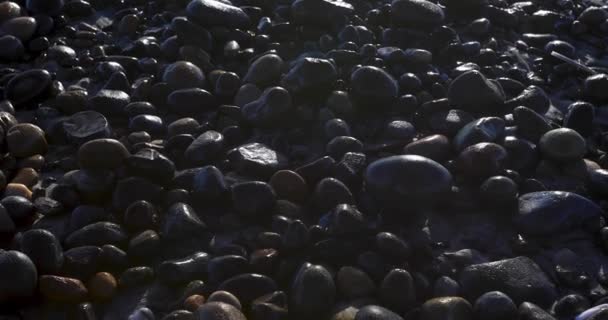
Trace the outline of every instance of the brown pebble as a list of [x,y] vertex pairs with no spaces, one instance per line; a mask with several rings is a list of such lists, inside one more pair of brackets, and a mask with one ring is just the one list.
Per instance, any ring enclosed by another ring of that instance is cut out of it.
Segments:
[[19,170],[16,176],[15,176],[11,182],[13,184],[22,184],[29,188],[33,186],[38,182],[39,178],[39,174],[32,168],[24,168]]
[[87,284],[90,296],[94,299],[102,301],[104,300],[108,300],[113,297],[117,287],[117,282],[115,278],[112,274],[105,272],[99,272],[92,277]]
[[98,139],[89,141],[81,146],[80,147],[77,154],[78,162],[81,168],[94,170],[101,169],[114,169],[120,166],[130,154],[124,145],[119,141],[112,139]]
[[272,176],[269,183],[273,188],[279,198],[299,202],[305,200],[308,195],[308,188],[305,180],[296,172],[288,170],[280,170]]
[[204,296],[195,294],[188,297],[184,302],[184,307],[185,309],[193,312],[196,311],[199,307],[205,303],[205,298]]
[[20,196],[30,200],[32,199],[32,191],[26,186],[22,184],[14,183],[9,183],[6,187],[4,192],[4,196],[6,197],[11,196]]
[[42,155],[38,154],[20,160],[17,164],[19,168],[31,168],[37,171],[40,171],[43,167],[45,163],[45,159]]
[[238,298],[231,293],[226,291],[220,290],[221,291],[216,291],[212,293],[209,297],[207,301],[209,303],[214,302],[218,302],[225,303],[231,305],[239,310],[243,309],[242,308],[241,304]]
[[50,275],[44,275],[39,278],[39,290],[43,297],[50,300],[59,302],[76,303],[84,301],[87,296],[87,289],[81,281],[77,279]]
[[27,123],[14,125],[7,133],[6,138],[9,152],[16,157],[23,158],[39,154],[45,154],[49,148],[45,136],[44,131],[37,126]]

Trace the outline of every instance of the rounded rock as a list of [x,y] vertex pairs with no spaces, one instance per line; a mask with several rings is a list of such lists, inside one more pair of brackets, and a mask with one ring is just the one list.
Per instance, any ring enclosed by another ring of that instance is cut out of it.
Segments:
[[368,188],[379,201],[385,201],[389,203],[402,203],[404,198],[409,199],[427,199],[450,190],[452,183],[452,176],[449,171],[440,164],[430,159],[421,156],[413,155],[404,155],[400,156],[392,156],[378,160],[369,165],[365,173],[365,180]]
[[240,310],[229,304],[221,302],[209,302],[202,305],[195,313],[195,319],[202,320],[246,320],[246,318]]
[[94,170],[105,169],[114,169],[122,165],[129,156],[131,154],[122,143],[113,139],[95,139],[84,144],[79,148],[77,156],[80,167],[84,169],[90,169]]
[[432,2],[424,0],[397,0],[392,2],[391,11],[391,18],[393,23],[399,26],[417,26],[415,27],[426,26],[431,27],[440,25],[445,18],[444,13],[441,7]]
[[100,301],[107,301],[113,297],[117,288],[117,282],[113,275],[109,273],[105,272],[99,272],[92,277],[88,282],[87,285],[90,296],[94,299]]
[[458,297],[442,297],[429,300],[422,305],[420,315],[421,319],[430,320],[442,320],[446,319],[457,320],[468,320],[473,318],[473,311],[471,305],[465,299]]
[[474,305],[474,312],[476,319],[485,320],[507,320],[516,319],[518,315],[518,310],[515,304],[508,296],[501,292],[497,291],[494,291],[486,293],[477,299]]
[[190,62],[184,61],[177,61],[166,68],[162,78],[164,82],[168,83],[171,87],[176,89],[195,88],[204,88],[206,79],[204,74],[200,68]]
[[37,126],[27,123],[14,125],[7,133],[7,141],[9,152],[16,157],[23,158],[39,154],[46,154],[48,147],[44,131]]
[[539,143],[541,153],[549,159],[558,162],[573,162],[582,159],[587,152],[586,141],[579,133],[571,129],[565,128],[560,128],[549,131],[542,136]]
[[[388,104],[398,97],[399,87],[397,81],[389,74],[385,71],[377,67],[371,66],[365,66],[357,69],[351,74],[351,85],[352,89],[351,94],[360,102],[364,104],[373,103],[375,107],[381,104]],[[388,108],[390,105],[386,105]]]
[[13,18],[19,17],[21,14],[22,9],[21,8],[17,3],[10,1],[5,1],[0,3],[0,25],[4,22]]
[[37,270],[33,262],[23,253],[16,251],[8,251],[0,250],[0,302],[17,301],[21,299],[32,297],[37,286],[38,276]]
[[21,240],[21,249],[32,261],[36,265],[38,272],[45,274],[54,274],[59,271],[63,264],[64,259],[62,247],[58,239],[49,231],[41,229],[32,229],[23,233]]
[[299,315],[322,316],[328,314],[332,307],[336,296],[336,287],[332,276],[327,269],[319,265],[313,265],[308,262],[301,266],[294,279],[292,285],[292,294],[293,312]]

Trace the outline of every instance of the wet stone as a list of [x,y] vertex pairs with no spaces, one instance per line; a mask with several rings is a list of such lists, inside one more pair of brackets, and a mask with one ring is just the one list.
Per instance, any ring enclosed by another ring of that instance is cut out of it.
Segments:
[[2,293],[0,296],[0,302],[4,303],[12,301],[14,302],[33,296],[35,290],[38,282],[38,272],[33,262],[23,253],[16,251],[8,251],[0,250],[0,279],[1,277],[0,288]]
[[554,285],[536,263],[527,257],[518,257],[482,264],[472,265],[464,269],[460,276],[460,281],[463,291],[467,297],[474,299],[489,291],[500,291],[506,294],[510,297],[517,303],[528,301],[546,306],[554,301],[557,295],[556,289]]
[[98,139],[109,138],[111,133],[111,128],[106,118],[100,113],[93,111],[82,111],[73,115],[63,122],[63,128],[69,140],[79,145],[91,140]]
[[228,152],[228,158],[232,162],[239,173],[246,176],[253,176],[263,178],[268,178],[275,172],[286,167],[286,158],[281,154],[260,143],[251,143],[249,144],[243,145]]
[[204,25],[219,25],[229,27],[241,28],[246,27],[250,24],[250,18],[242,9],[233,5],[229,2],[224,2],[213,0],[192,0],[187,7],[187,13],[189,17],[198,23]]
[[[452,182],[452,177],[449,171],[438,163],[432,160],[421,156],[413,155],[406,155],[404,156],[395,156],[382,159],[370,164],[366,170],[365,177],[368,187],[377,199],[390,206],[394,206],[401,202],[404,198],[411,199],[419,199],[440,194],[449,190]],[[424,188],[420,187],[424,184]]]
[[391,20],[395,25],[404,26],[427,26],[432,27],[440,25],[445,18],[443,10],[437,5],[432,2],[424,0],[398,0],[392,2],[392,8]]
[[[52,77],[48,71],[40,69],[32,69],[20,73],[11,79],[6,86],[4,93],[5,98],[16,105],[24,105],[31,102],[35,102],[48,96],[48,92],[52,81]],[[1,51],[8,50],[13,46],[6,44]],[[4,36],[3,38],[0,38],[0,44],[3,41],[1,40],[8,36]]]

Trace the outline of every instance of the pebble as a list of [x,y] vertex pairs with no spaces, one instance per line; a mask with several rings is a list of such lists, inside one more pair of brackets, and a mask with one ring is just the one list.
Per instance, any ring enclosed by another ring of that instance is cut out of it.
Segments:
[[372,163],[368,167],[365,173],[365,180],[370,191],[378,200],[390,205],[401,203],[404,199],[424,199],[441,194],[448,191],[451,187],[452,181],[452,174],[440,164],[430,159],[421,156],[413,155],[404,155],[385,158]]
[[498,291],[494,291],[483,294],[475,301],[474,308],[474,314],[477,319],[505,319],[503,320],[514,319],[518,317],[518,311],[517,307],[509,297],[503,293]]
[[514,123],[517,127],[517,135],[522,138],[534,143],[537,144],[543,135],[552,129],[550,123],[541,115],[529,108],[521,106],[514,109],[513,114]]
[[4,34],[15,36],[23,42],[29,41],[35,33],[37,26],[36,20],[31,17],[17,17],[7,21],[3,23],[1,28]]
[[390,104],[397,98],[399,91],[399,87],[397,81],[389,74],[385,71],[377,67],[369,66],[365,66],[355,70],[352,74],[350,80],[352,88],[351,93],[358,103],[365,105],[373,104],[375,105],[379,104],[386,108],[390,107]]
[[492,291],[500,291],[512,298],[515,303],[530,302],[546,307],[556,299],[557,293],[555,286],[535,262],[529,258],[521,256],[519,257],[486,263],[472,265],[465,268],[460,275],[459,281],[466,296],[471,299],[476,299],[484,293]]
[[78,162],[81,168],[94,170],[107,169],[114,169],[122,165],[129,156],[129,152],[125,146],[119,141],[112,139],[94,139],[80,146],[77,154]]
[[508,155],[506,150],[500,145],[493,143],[479,143],[468,147],[460,153],[455,162],[457,168],[472,179],[477,180],[482,180],[491,176],[500,174],[502,169],[503,169]]
[[287,161],[284,155],[260,143],[249,143],[228,151],[228,158],[234,165],[238,173],[247,176],[252,176],[262,178],[268,178],[277,171],[285,168]]
[[[487,79],[483,74],[475,70],[464,73],[453,80],[450,84],[448,90],[448,98],[451,105],[464,110],[478,112],[482,112],[492,114],[500,112],[505,101],[505,95],[501,85],[497,82]],[[477,94],[468,94],[474,92]]]
[[232,293],[225,291],[224,291],[219,290],[214,292],[208,297],[207,302],[220,302],[225,303],[231,305],[237,309],[242,311],[242,307],[240,302]]
[[205,303],[205,297],[201,295],[196,295],[189,296],[184,302],[184,308],[189,311],[194,312],[201,306]]
[[10,1],[5,1],[1,3],[0,4],[0,24],[4,23],[6,21],[20,16],[22,12],[22,10],[18,3],[17,3]]
[[227,291],[235,295],[243,305],[250,305],[254,299],[258,298],[266,294],[273,292],[277,290],[277,284],[273,279],[265,275],[250,273],[244,273],[230,278],[221,283],[218,289],[222,291]]
[[354,320],[370,320],[374,319],[379,320],[402,320],[403,318],[397,314],[381,306],[370,305],[359,309],[354,318]]
[[[0,58],[10,61],[18,60],[22,58],[25,52],[25,48],[22,42],[17,38],[13,36],[9,35],[4,35],[0,37],[0,48],[2,48],[0,51]],[[7,91],[5,91],[5,99],[6,97]]]
[[161,232],[165,238],[180,240],[190,236],[199,235],[207,229],[205,224],[197,215],[193,208],[184,203],[175,203],[167,211],[165,220],[161,228]]
[[57,238],[49,231],[41,229],[31,229],[23,233],[21,240],[21,251],[29,257],[41,274],[55,274],[59,271],[63,264],[64,259],[62,246]]
[[4,197],[8,197],[15,196],[22,197],[28,200],[32,200],[32,191],[26,186],[22,184],[14,183],[10,183],[8,184],[7,184],[4,190]]
[[156,272],[160,281],[169,285],[177,285],[187,283],[190,281],[201,278],[204,276],[210,259],[208,254],[201,252],[175,260],[167,260],[162,262],[158,267]]
[[[608,32],[607,7],[580,1],[396,0],[389,2],[325,0],[263,1],[200,0],[156,1],[17,0],[0,2],[0,146],[3,150],[0,163],[0,247],[22,251],[0,251],[0,303],[9,307],[8,318],[142,319],[361,319],[571,319],[604,300],[604,273],[593,268],[608,243],[603,210],[608,183],[605,128],[606,74],[602,64],[603,35]],[[590,311],[583,317],[600,319],[607,310]],[[551,55],[554,51],[574,60],[567,62]]]
[[379,288],[380,298],[384,305],[395,311],[401,313],[405,312],[414,306],[417,298],[415,288],[414,279],[408,271],[401,269],[392,269],[384,278],[381,283]]
[[188,17],[202,25],[219,25],[227,27],[240,28],[245,28],[251,23],[248,14],[240,8],[233,5],[229,1],[203,0],[192,0],[188,5],[186,9]]
[[179,115],[195,116],[202,111],[211,110],[217,105],[216,98],[208,91],[198,88],[184,88],[186,89],[181,89],[171,92],[167,98],[167,103],[171,111],[172,112]]
[[185,155],[186,160],[194,166],[206,165],[211,163],[220,156],[224,148],[224,136],[218,132],[209,130],[199,136],[186,148]]
[[243,118],[256,127],[267,128],[279,127],[281,124],[293,110],[291,94],[287,90],[281,87],[272,87],[265,90],[257,99],[246,104],[241,109]]
[[547,158],[554,161],[563,163],[566,162],[573,162],[582,159],[587,152],[586,140],[578,133],[572,129],[564,128],[560,128],[549,131],[541,137],[539,144],[542,155]]
[[260,217],[260,215],[270,215],[276,203],[276,195],[272,187],[267,183],[260,181],[252,181],[248,182],[243,182],[235,184],[231,188],[232,199],[234,204],[235,210],[244,217]]
[[39,290],[43,297],[52,301],[67,303],[71,303],[73,304],[83,302],[86,298],[88,293],[87,289],[81,281],[77,279],[51,275],[42,275],[39,280]]
[[130,102],[130,96],[126,92],[119,90],[113,90],[103,89],[99,90],[97,94],[89,98],[87,102],[88,109],[98,112],[108,117],[115,117],[124,115],[126,107]]
[[506,124],[503,119],[496,117],[483,117],[469,123],[459,130],[452,142],[455,150],[461,151],[472,145],[483,142],[497,142],[504,136]]
[[355,9],[353,5],[344,1],[324,0],[320,1],[312,0],[296,0],[291,5],[291,11],[293,16],[294,22],[307,25],[320,26],[330,26],[336,22],[345,21],[345,19],[354,14]]
[[400,26],[423,26],[434,27],[439,25],[443,22],[445,15],[441,7],[432,2],[424,0],[397,0],[392,2],[391,7],[391,20],[393,24]]
[[99,272],[92,277],[87,283],[87,286],[90,297],[96,300],[101,301],[107,301],[113,297],[117,289],[117,282],[113,275],[107,272]]
[[322,266],[305,263],[299,267],[299,268],[292,282],[292,310],[299,315],[320,316],[327,315],[330,311],[336,297],[336,286],[332,276],[327,269]]
[[[32,102],[36,102],[41,99],[46,98],[47,95],[52,82],[52,77],[48,71],[40,69],[32,69],[20,73],[11,79],[6,85],[4,97],[15,105],[24,105]],[[2,48],[10,48],[10,46],[8,45]]]
[[551,102],[549,97],[544,90],[537,86],[531,85],[526,88],[516,97],[508,101],[507,100],[507,105],[515,107],[518,106],[524,106],[531,109],[540,114],[544,114],[550,109]]
[[250,83],[260,88],[262,88],[279,82],[284,62],[281,57],[275,54],[267,54],[258,58],[250,65],[247,73],[243,79],[243,83]]
[[17,302],[21,299],[28,298],[33,296],[38,283],[38,273],[34,264],[28,256],[18,251],[8,251],[0,250],[0,277],[2,281],[0,281],[0,302],[4,303],[9,302]]
[[298,60],[294,63],[288,73],[282,78],[281,85],[294,94],[306,94],[317,95],[332,88],[338,76],[336,67],[330,60],[315,58],[307,58],[309,57]]
[[308,187],[306,181],[296,172],[289,170],[280,170],[273,174],[269,181],[270,185],[280,199],[284,199],[296,202],[300,202],[306,199],[308,195]]
[[403,150],[403,154],[408,154],[417,155],[431,159],[437,162],[441,162],[445,160],[450,156],[451,152],[451,146],[450,141],[447,136],[441,135],[430,135],[426,137],[412,142],[405,146]]
[[596,221],[602,214],[602,210],[594,203],[590,200],[580,195],[574,193],[558,191],[542,191],[524,194],[519,199],[519,213],[515,219],[515,223],[520,231],[530,235],[545,236],[570,231],[582,226],[589,221]]
[[365,272],[353,267],[347,266],[341,268],[336,275],[336,284],[338,292],[347,299],[352,299],[372,296],[376,289],[374,283]]
[[195,315],[196,319],[223,320],[246,320],[246,318],[240,310],[229,304],[221,302],[209,302],[204,304],[196,310]]
[[[171,87],[176,89],[197,88],[205,88],[206,79],[205,75],[201,69],[192,63],[187,61],[178,61],[166,67],[161,79]],[[209,0],[216,3],[217,1]],[[196,0],[192,2],[197,2]]]
[[473,309],[468,301],[460,297],[442,297],[440,298],[435,298],[427,301],[421,306],[420,317],[424,319],[432,320],[447,319],[459,320],[472,319],[474,315],[473,313]]
[[83,144],[91,140],[109,138],[111,134],[111,128],[107,119],[100,113],[93,111],[82,111],[72,115],[67,120],[63,122],[63,129],[70,141],[78,145]]
[[523,320],[555,320],[555,318],[540,307],[532,303],[528,302],[524,302],[518,307],[519,318]]
[[110,244],[119,246],[127,242],[128,236],[123,227],[117,224],[109,222],[96,222],[77,230],[68,236],[65,241],[66,246],[74,248],[73,247],[97,245],[98,246],[106,244]]
[[38,154],[43,154],[47,152],[48,148],[48,144],[46,140],[44,131],[37,126],[27,123],[22,124],[17,124],[9,129],[6,136],[6,140],[10,153],[17,157],[24,158]]

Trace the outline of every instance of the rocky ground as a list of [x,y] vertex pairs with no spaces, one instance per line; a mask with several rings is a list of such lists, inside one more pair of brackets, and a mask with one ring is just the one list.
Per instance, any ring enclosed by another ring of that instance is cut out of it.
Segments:
[[605,222],[608,206],[608,8],[602,1],[546,0],[394,0],[294,0],[18,0],[0,2],[0,245],[0,319],[257,320],[607,320],[608,312],[608,228]]

